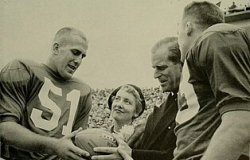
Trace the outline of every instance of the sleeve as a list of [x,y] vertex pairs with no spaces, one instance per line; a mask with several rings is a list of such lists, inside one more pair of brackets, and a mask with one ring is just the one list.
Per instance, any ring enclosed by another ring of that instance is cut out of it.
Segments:
[[132,152],[132,158],[135,160],[150,160],[154,159],[161,160],[172,160],[173,158],[173,149],[169,149],[169,151],[165,151],[151,150],[145,150],[137,149],[133,149]]
[[200,63],[203,68],[204,74],[208,77],[209,83],[216,99],[216,105],[219,109],[221,115],[226,112],[230,111],[239,110],[246,110],[250,111],[250,55],[249,50],[250,46],[246,41],[243,35],[238,31],[233,34],[228,33],[220,34],[221,33],[211,35],[204,40],[202,42],[195,52],[200,54],[197,61]]
[[14,121],[19,122],[22,118],[24,109],[26,104],[25,99],[26,101],[27,86],[30,77],[29,73],[26,69],[26,68],[21,62],[16,60],[16,61],[11,62],[3,68],[0,74],[0,90],[1,88],[0,97],[0,122],[9,121]]
[[90,92],[86,95],[80,98],[79,107],[80,107],[79,110],[81,112],[78,112],[77,118],[74,125],[73,130],[77,130],[79,127],[83,127],[81,128],[86,129],[88,126],[88,121],[89,115],[92,105],[92,95],[91,97],[92,93],[90,89]]

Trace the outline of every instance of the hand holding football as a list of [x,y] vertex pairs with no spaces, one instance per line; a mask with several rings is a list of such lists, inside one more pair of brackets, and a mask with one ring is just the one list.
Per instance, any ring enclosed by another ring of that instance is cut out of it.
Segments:
[[75,137],[75,144],[80,148],[90,153],[91,156],[99,154],[96,152],[94,152],[93,148],[96,147],[117,147],[117,143],[115,139],[111,133],[110,132],[103,129],[97,128],[93,128],[91,129],[87,129],[79,132]]

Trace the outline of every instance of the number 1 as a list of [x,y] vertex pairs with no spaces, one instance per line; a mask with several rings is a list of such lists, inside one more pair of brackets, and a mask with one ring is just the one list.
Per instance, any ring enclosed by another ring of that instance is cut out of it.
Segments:
[[[42,87],[38,95],[42,105],[52,111],[52,116],[50,120],[47,120],[42,117],[42,111],[33,107],[31,114],[31,118],[35,126],[37,127],[45,130],[50,131],[54,129],[58,126],[59,120],[61,117],[61,108],[54,102],[48,97],[49,91],[51,91],[55,94],[62,96],[62,89],[55,86],[54,85],[49,79],[45,77],[44,85]],[[62,134],[65,135],[70,134],[72,130],[73,124],[75,117],[80,96],[80,91],[78,90],[72,90],[71,92],[66,95],[66,100],[71,102],[70,103],[70,108],[68,120],[66,125],[63,126]]]

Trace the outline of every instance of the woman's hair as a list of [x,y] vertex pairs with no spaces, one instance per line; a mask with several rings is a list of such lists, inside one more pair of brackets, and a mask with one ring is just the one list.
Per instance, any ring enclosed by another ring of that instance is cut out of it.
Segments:
[[131,94],[135,97],[136,103],[136,113],[139,115],[142,110],[142,105],[141,101],[142,101],[138,92],[136,89],[129,85],[124,85],[118,90],[121,90],[126,91],[126,92]]
[[[123,85],[115,89],[111,94],[108,99],[108,105],[110,110],[112,108],[112,104],[114,99],[116,95],[119,90],[123,90],[131,94],[135,97],[136,101],[136,112],[138,115],[138,117],[141,115],[146,107],[146,103],[142,92],[140,88],[134,85],[130,84],[125,84],[127,85]],[[137,118],[136,116],[135,118]]]

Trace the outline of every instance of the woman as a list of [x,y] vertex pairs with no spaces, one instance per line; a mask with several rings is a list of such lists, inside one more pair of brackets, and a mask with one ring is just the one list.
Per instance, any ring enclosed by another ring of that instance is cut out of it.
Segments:
[[111,111],[111,118],[113,118],[113,124],[108,132],[106,129],[98,128],[90,128],[82,131],[77,134],[74,141],[76,145],[82,149],[87,151],[91,156],[96,155],[92,147],[104,146],[111,147],[117,146],[115,139],[109,131],[112,133],[116,133],[123,141],[127,142],[132,134],[134,134],[133,121],[142,114],[145,108],[145,102],[144,97],[140,88],[134,85],[128,84],[119,87],[112,92],[108,99],[108,105]]
[[144,97],[140,88],[134,85],[130,84],[126,84],[126,85],[121,86],[114,90],[111,94],[108,99],[108,105],[111,111],[111,116],[113,119],[113,125],[110,129],[112,133],[116,133],[121,134],[126,142],[133,133],[133,129],[132,124],[134,120],[140,116],[143,112],[145,108],[145,101]]

